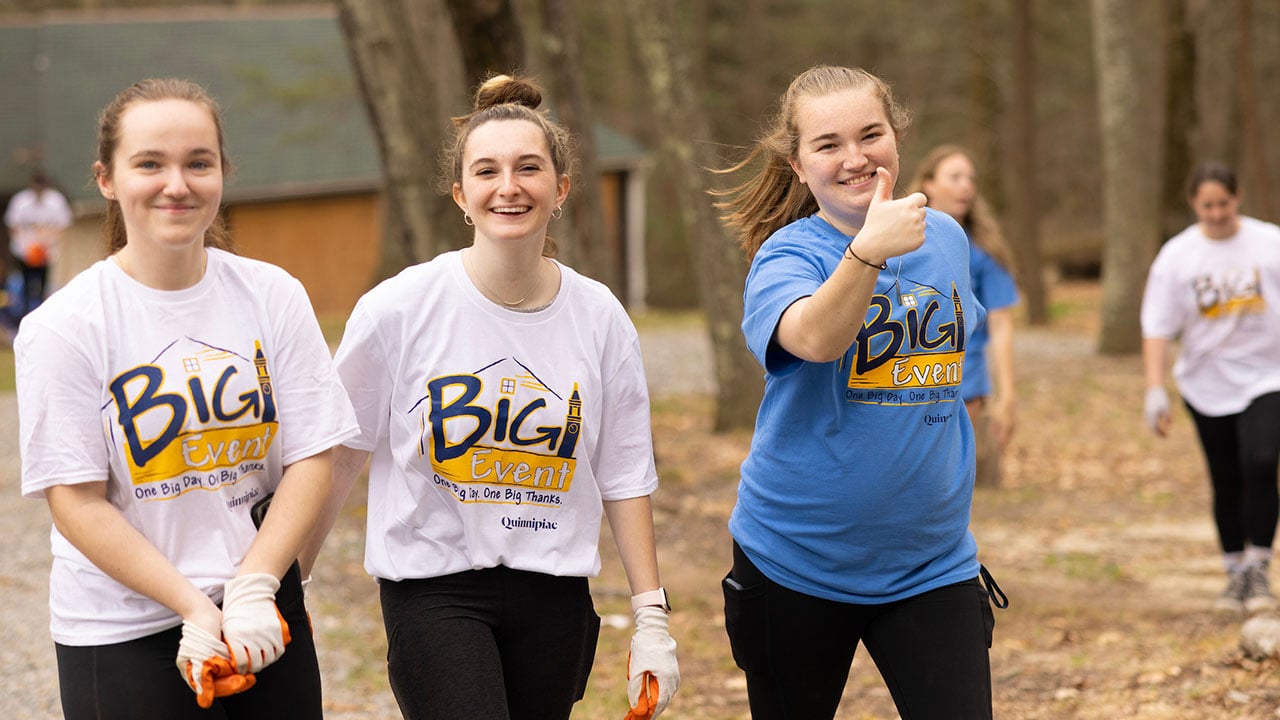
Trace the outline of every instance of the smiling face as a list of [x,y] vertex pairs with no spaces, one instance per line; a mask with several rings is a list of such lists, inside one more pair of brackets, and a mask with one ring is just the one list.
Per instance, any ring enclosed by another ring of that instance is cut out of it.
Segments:
[[882,100],[871,87],[837,91],[826,95],[804,97],[797,102],[795,117],[798,145],[790,164],[800,181],[808,186],[819,207],[821,216],[843,233],[853,235],[861,228],[877,184],[876,168],[885,167],[895,182],[898,176],[897,138],[891,126]]
[[109,169],[99,164],[95,168],[99,188],[104,197],[118,201],[126,230],[128,245],[139,251],[203,253],[204,234],[216,217],[222,197],[223,177],[218,134],[212,114],[207,108],[189,100],[136,101],[121,114],[118,138]]
[[1216,180],[1206,180],[1197,186],[1193,195],[1189,198],[1189,202],[1198,219],[1200,228],[1208,238],[1219,240],[1229,238],[1237,234],[1239,227],[1239,198],[1224,185]]
[[536,124],[525,120],[493,120],[474,128],[468,136],[462,155],[461,181],[453,185],[453,199],[475,223],[476,238],[500,242],[526,241],[542,245],[553,211],[565,201],[569,187],[569,176],[558,173],[552,160],[545,134]]
[[971,160],[962,153],[953,153],[938,162],[932,177],[924,180],[920,186],[927,197],[929,206],[944,212],[964,224],[976,198],[977,191],[976,180],[976,170]]

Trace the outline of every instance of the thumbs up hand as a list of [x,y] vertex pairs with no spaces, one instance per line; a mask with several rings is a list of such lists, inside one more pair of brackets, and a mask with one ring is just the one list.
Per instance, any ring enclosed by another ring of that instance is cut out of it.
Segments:
[[920,248],[924,242],[926,197],[920,192],[895,200],[891,197],[894,181],[887,168],[879,167],[877,171],[878,180],[862,227],[855,237],[852,246],[857,255],[871,263],[906,254]]

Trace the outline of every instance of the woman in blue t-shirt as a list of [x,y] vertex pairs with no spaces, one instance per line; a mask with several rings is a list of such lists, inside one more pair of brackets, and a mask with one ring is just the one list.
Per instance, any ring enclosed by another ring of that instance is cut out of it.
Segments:
[[745,671],[752,718],[832,718],[837,711],[855,651],[861,641],[877,665],[903,718],[989,718],[992,714],[989,650],[994,622],[969,524],[973,479],[974,437],[959,394],[965,349],[983,313],[970,288],[967,241],[960,226],[946,214],[928,209],[922,193],[894,200],[899,138],[909,120],[884,81],[861,69],[819,66],[800,74],[783,95],[773,126],[742,162],[724,171],[743,177],[719,204],[752,264],[745,288],[743,329],[747,344],[766,371],[765,392],[729,526],[734,541],[732,569],[724,580],[726,626],[736,663]]
[[1016,423],[1016,398],[1013,364],[1013,307],[1018,299],[1011,254],[997,220],[977,188],[976,164],[968,151],[956,145],[941,145],[934,149],[920,162],[907,192],[924,192],[930,207],[946,213],[960,223],[969,238],[970,270],[973,293],[987,311],[987,323],[975,329],[967,347],[961,393],[974,424],[977,448],[977,469],[975,481],[978,486],[998,486],[1000,482],[1000,455],[1013,433]]

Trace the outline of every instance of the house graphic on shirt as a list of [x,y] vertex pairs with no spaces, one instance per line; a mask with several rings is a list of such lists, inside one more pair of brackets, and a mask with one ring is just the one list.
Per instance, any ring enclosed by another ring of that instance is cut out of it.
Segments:
[[507,357],[495,361],[472,373],[440,376],[426,382],[428,394],[415,403],[413,412],[419,413],[422,431],[418,454],[429,461],[435,474],[454,483],[491,485],[564,493],[570,489],[576,468],[576,450],[582,430],[582,397],[576,381],[568,391],[558,391],[546,384],[536,372],[517,358]]

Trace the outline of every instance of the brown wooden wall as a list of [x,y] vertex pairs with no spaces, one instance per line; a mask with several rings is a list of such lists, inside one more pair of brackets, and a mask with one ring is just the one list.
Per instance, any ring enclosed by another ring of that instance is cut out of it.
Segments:
[[377,194],[363,194],[233,205],[229,210],[229,221],[237,249],[241,254],[279,265],[303,282],[318,315],[348,315],[358,298],[372,287],[380,254],[382,234],[382,210]]

